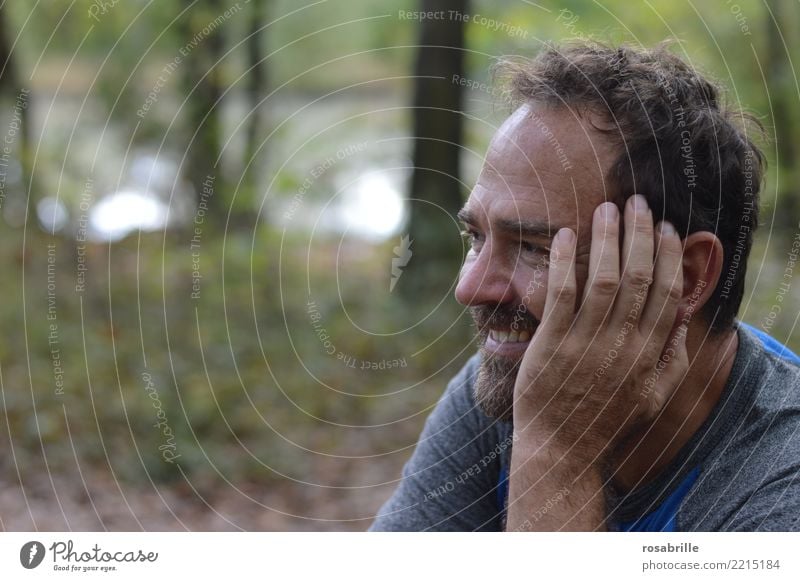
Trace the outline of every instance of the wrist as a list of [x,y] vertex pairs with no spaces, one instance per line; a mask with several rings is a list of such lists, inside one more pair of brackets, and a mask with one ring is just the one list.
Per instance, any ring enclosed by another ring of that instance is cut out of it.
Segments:
[[512,451],[506,531],[600,530],[606,514],[604,470],[598,465],[589,462],[575,454],[575,448],[561,448],[557,443],[539,444],[530,441],[518,440]]
[[551,465],[556,462],[566,465],[574,465],[581,470],[588,468],[596,469],[601,472],[608,463],[612,450],[610,442],[588,431],[578,433],[563,426],[556,429],[549,428],[533,422],[518,428],[515,422],[514,437],[514,452],[519,451],[521,457],[532,459],[538,457],[545,458]]

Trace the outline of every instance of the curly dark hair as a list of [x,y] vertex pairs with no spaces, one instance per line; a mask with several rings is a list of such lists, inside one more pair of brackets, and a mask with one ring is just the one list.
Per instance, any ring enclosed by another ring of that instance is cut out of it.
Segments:
[[533,59],[504,59],[495,67],[495,75],[507,84],[506,94],[515,102],[534,102],[557,107],[567,107],[580,114],[587,112],[600,115],[609,125],[597,129],[610,135],[621,151],[607,175],[613,194],[610,198],[621,206],[629,196],[639,193],[646,197],[656,220],[664,219],[674,224],[682,238],[696,231],[710,231],[718,237],[724,250],[723,269],[719,283],[701,312],[713,331],[718,332],[732,328],[744,293],[746,263],[752,244],[753,233],[758,223],[758,199],[766,162],[762,152],[748,135],[748,129],[763,138],[764,128],[752,114],[722,104],[722,89],[671,52],[667,41],[651,49],[629,46],[613,47],[591,42],[575,42],[559,46],[550,45]]

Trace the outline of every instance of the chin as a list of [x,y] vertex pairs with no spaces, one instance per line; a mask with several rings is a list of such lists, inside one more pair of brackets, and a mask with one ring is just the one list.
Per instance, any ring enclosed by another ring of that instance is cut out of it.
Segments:
[[504,421],[513,421],[513,408],[516,378],[521,364],[521,356],[508,356],[486,351],[485,348],[481,348],[482,358],[475,382],[474,389],[475,402],[488,417]]

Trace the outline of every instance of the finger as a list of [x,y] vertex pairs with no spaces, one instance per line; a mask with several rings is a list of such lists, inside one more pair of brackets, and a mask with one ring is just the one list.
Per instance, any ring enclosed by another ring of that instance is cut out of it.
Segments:
[[648,298],[641,317],[639,327],[642,333],[661,343],[658,350],[660,353],[662,347],[674,325],[677,310],[683,290],[682,248],[679,236],[672,225],[668,222],[661,222],[655,232],[656,256],[653,283],[649,291]]
[[653,226],[652,215],[643,196],[634,194],[627,202],[625,208],[625,228],[623,247],[621,281],[615,302],[613,318],[617,324],[622,325],[627,322],[637,325],[652,281],[653,265]]
[[549,333],[556,332],[563,334],[569,327],[574,317],[576,298],[577,294],[575,276],[575,249],[576,241],[575,234],[568,228],[562,228],[557,232],[552,244],[548,274],[548,285],[542,324],[545,331]]
[[581,324],[593,329],[601,325],[613,304],[619,285],[619,212],[615,204],[607,202],[598,206],[593,216],[591,249],[588,279],[584,288],[583,301],[578,317]]
[[648,396],[648,411],[647,415],[651,420],[665,407],[685,377],[688,367],[688,353],[686,348],[687,326],[683,323],[673,331],[655,368],[650,381],[645,382],[646,386],[650,385],[650,392]]

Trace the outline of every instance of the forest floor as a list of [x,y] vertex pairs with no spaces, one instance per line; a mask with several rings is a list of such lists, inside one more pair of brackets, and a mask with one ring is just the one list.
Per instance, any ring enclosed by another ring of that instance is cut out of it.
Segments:
[[[0,531],[325,531],[363,531],[368,528],[374,515],[396,485],[392,478],[378,478],[378,482],[391,481],[384,485],[346,490],[311,486],[285,481],[264,485],[252,483],[210,492],[199,492],[187,480],[167,485],[137,487],[117,481],[107,472],[95,472],[91,474],[80,474],[44,476],[21,487],[19,483],[0,478]],[[376,471],[383,471],[388,466],[375,466]],[[394,466],[395,472],[399,475],[400,466]]]

